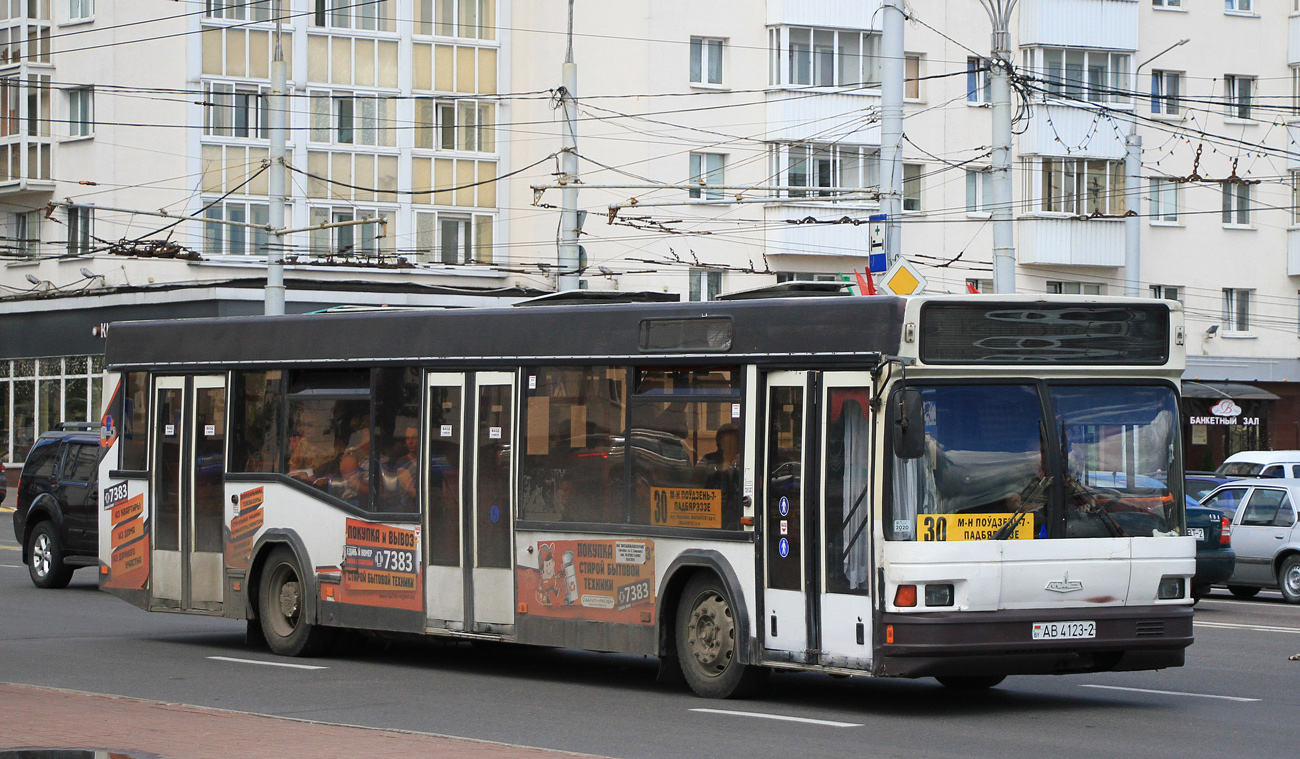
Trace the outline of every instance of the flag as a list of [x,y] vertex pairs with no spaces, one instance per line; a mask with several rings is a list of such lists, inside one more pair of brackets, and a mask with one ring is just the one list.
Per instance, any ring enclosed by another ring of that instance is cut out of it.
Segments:
[[979,290],[975,283],[971,281],[967,281],[968,292],[972,294],[980,294]]
[[876,295],[877,293],[871,274],[870,267],[864,267],[865,277],[855,269],[853,271],[858,283],[861,295]]

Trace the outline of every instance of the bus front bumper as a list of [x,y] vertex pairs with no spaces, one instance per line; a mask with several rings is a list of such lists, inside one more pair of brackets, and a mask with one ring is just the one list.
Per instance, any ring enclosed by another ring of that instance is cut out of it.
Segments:
[[[881,643],[875,669],[876,675],[904,677],[1046,674],[1146,670],[1183,666],[1185,650],[1193,641],[1192,606],[1146,606],[1028,610],[1003,610],[994,612],[884,613],[881,617]],[[1033,638],[1035,623],[1094,621],[1095,637],[1046,640]]]

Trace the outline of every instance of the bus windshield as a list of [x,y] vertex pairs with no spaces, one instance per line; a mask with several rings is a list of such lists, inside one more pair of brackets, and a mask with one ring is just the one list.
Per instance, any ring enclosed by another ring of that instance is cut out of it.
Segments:
[[[1008,383],[1004,384],[941,384],[913,386],[922,393],[926,439],[925,454],[914,460],[894,459],[892,496],[886,521],[886,536],[892,540],[1026,539],[1179,535],[1183,521],[1181,467],[1177,451],[1177,401],[1171,387],[1147,385],[1044,385]],[[924,515],[953,515],[960,518],[944,520],[923,519]]]

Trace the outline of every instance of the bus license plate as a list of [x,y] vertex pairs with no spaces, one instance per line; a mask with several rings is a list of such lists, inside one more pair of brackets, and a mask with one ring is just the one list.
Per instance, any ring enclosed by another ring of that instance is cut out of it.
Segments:
[[1087,639],[1096,637],[1096,623],[1092,621],[1068,621],[1058,622],[1033,623],[1032,636],[1033,640]]
[[1205,540],[1205,533],[1204,528],[1197,528],[1189,527],[1187,530],[1187,535],[1199,541]]

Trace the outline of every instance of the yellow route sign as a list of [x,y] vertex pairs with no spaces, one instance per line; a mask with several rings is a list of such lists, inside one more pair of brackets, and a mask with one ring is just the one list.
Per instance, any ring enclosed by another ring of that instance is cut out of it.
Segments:
[[[998,514],[959,514],[937,515],[924,514],[918,516],[918,540],[923,542],[985,540],[989,539],[1011,519],[1017,516],[1011,512]],[[1019,523],[1007,539],[1033,539],[1033,514],[1023,514]]]

